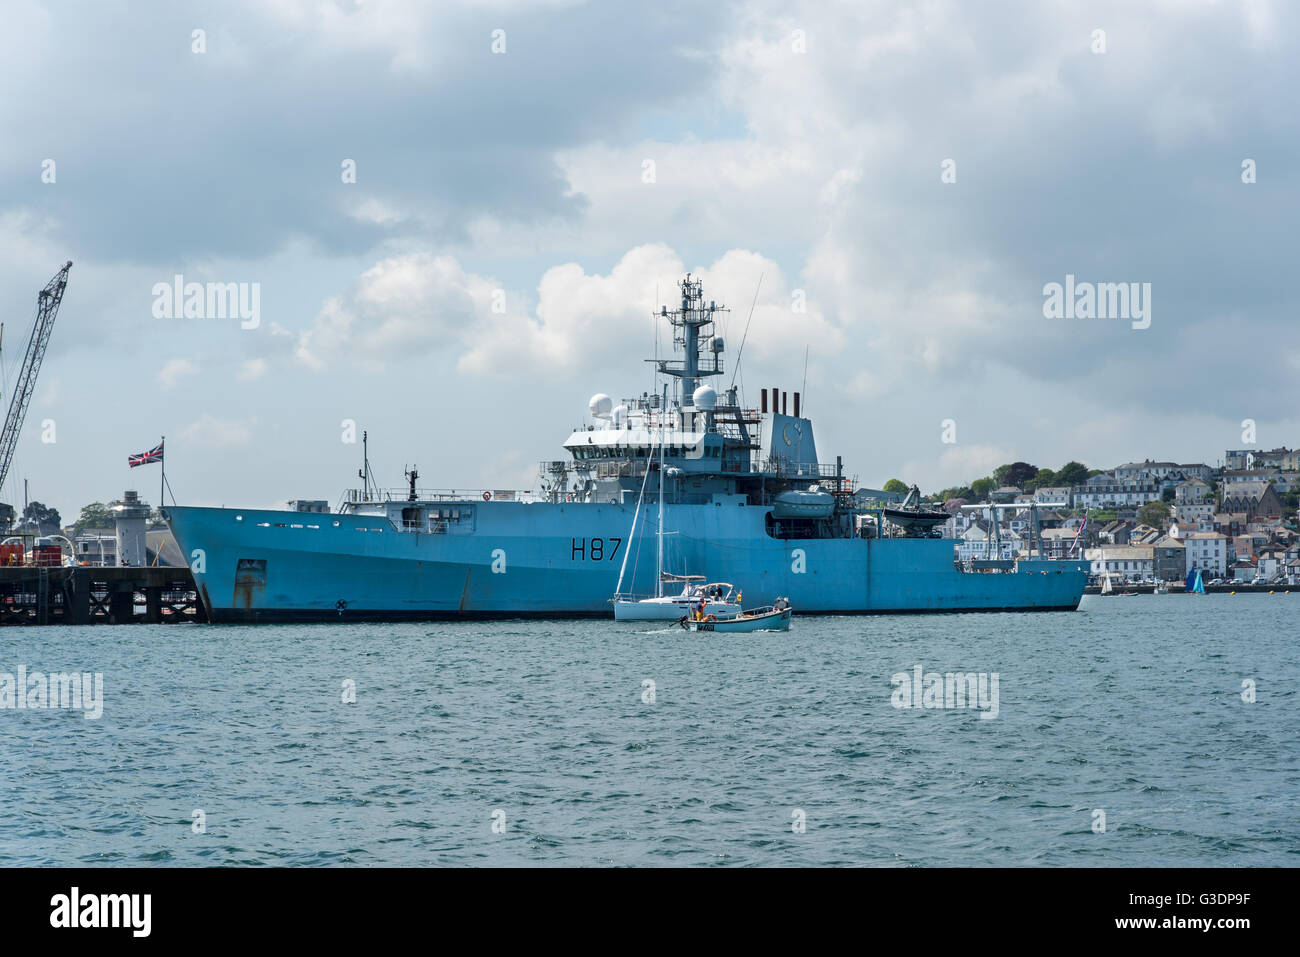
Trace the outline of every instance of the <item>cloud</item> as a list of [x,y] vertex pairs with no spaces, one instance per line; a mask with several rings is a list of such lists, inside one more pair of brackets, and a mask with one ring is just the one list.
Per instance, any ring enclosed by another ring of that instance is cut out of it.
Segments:
[[[0,299],[13,316],[66,257],[78,259],[47,362],[63,378],[62,401],[93,402],[105,353],[127,366],[119,391],[168,435],[212,409],[236,424],[262,416],[288,462],[268,479],[218,461],[192,487],[200,499],[266,501],[265,483],[355,472],[335,436],[339,418],[385,424],[417,449],[380,445],[397,485],[403,456],[420,451],[430,404],[475,410],[443,425],[459,454],[432,483],[469,483],[500,442],[460,420],[517,418],[524,384],[531,425],[516,437],[523,461],[555,456],[553,427],[595,391],[636,394],[649,387],[657,304],[673,302],[683,272],[699,272],[708,297],[724,303],[730,381],[759,274],[764,275],[736,383],[796,389],[806,379],[821,448],[854,468],[934,485],[964,482],[1004,461],[1113,463],[1142,456],[1156,428],[1163,458],[1212,459],[1239,443],[1239,420],[1252,416],[1277,443],[1295,443],[1300,421],[1284,399],[1300,362],[1292,346],[1292,237],[1300,195],[1299,134],[1284,93],[1297,85],[1300,13],[1286,4],[1097,3],[1086,8],[1012,0],[994,13],[948,0],[828,5],[786,0],[690,5],[337,3],[332,0],[238,0],[205,25],[174,4],[128,15],[85,2],[56,18],[38,2],[17,0],[0,35],[0,83],[43,95],[0,100],[0,236]],[[255,278],[264,292],[262,327],[152,321],[142,291],[178,272],[197,279]],[[1153,325],[1044,319],[1042,286],[1071,274],[1091,282],[1152,282]],[[173,368],[168,404],[146,404],[171,356],[191,356],[196,369]],[[938,444],[939,422],[959,417],[960,452]],[[211,392],[174,387],[201,365]],[[194,26],[208,29],[208,53],[189,52]],[[43,158],[58,160],[58,183],[40,182]],[[506,30],[508,53],[491,53],[491,30]],[[1240,181],[1244,158],[1258,162],[1258,183]],[[342,160],[357,161],[357,183],[340,182]],[[1089,50],[1096,27],[1106,29],[1107,53]],[[956,183],[939,178],[946,159],[955,162]]]
[[[657,315],[660,306],[675,307],[681,295],[677,286],[688,271],[677,252],[659,242],[629,249],[606,274],[586,272],[577,262],[551,267],[540,277],[534,297],[504,289],[493,279],[467,272],[454,258],[422,252],[384,259],[364,272],[347,290],[327,300],[311,326],[300,334],[295,355],[301,364],[320,372],[343,360],[375,371],[394,361],[455,349],[459,371],[475,375],[566,374],[613,365],[638,370],[643,359],[671,351],[671,329]],[[743,347],[751,362],[783,360],[807,347],[820,355],[831,355],[843,347],[843,335],[801,288],[791,288],[778,264],[754,251],[732,249],[698,272],[707,298],[723,306],[730,297],[731,313],[719,313],[717,334],[725,339],[733,363]]]
[[174,358],[166,361],[155,377],[164,389],[172,389],[184,378],[196,375],[199,370],[198,365],[190,359],[182,358]]
[[255,419],[242,421],[217,418],[205,412],[199,419],[186,425],[179,430],[179,437],[188,442],[192,442],[210,448],[225,448],[246,445],[251,441],[253,428],[256,423]]
[[[0,139],[0,209],[45,210],[57,223],[58,238],[84,255],[171,268],[179,257],[258,258],[306,235],[321,249],[355,254],[391,237],[461,239],[469,222],[485,214],[509,224],[575,220],[586,199],[570,190],[555,160],[556,151],[590,141],[626,139],[640,110],[675,98],[703,95],[718,65],[707,53],[725,22],[722,10],[696,10],[682,0],[666,0],[652,11],[627,11],[612,5],[539,4],[275,2],[237,0],[215,16],[157,3],[124,17],[94,2],[69,3],[56,20],[37,3],[21,2],[8,9],[0,54],[0,86],[16,90],[39,82],[43,95],[0,102],[0,128],[24,133]],[[655,81],[628,67],[627,50],[654,50]],[[57,184],[42,184],[37,163],[46,156],[58,162]],[[191,30],[206,29],[206,51],[192,52]],[[357,163],[356,183],[341,181],[344,159]],[[495,29],[505,29],[506,53],[491,52]],[[51,61],[77,64],[77,69],[48,71]],[[189,228],[158,228],[161,217]]]
[[252,358],[244,361],[241,365],[237,378],[242,381],[251,381],[261,377],[268,371],[268,364],[266,360],[259,358]]
[[319,372],[344,359],[371,369],[382,369],[385,363],[421,355],[456,341],[473,325],[476,315],[490,309],[496,286],[491,280],[468,274],[454,258],[419,252],[384,259],[365,271],[349,289],[327,300],[311,326],[299,335],[294,355],[300,363]]

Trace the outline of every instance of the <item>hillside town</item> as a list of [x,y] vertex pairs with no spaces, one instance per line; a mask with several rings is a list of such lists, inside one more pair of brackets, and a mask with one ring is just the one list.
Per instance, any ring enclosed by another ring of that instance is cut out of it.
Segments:
[[[951,515],[935,532],[954,541],[955,558],[960,561],[1030,557],[1088,560],[1094,581],[1109,576],[1116,584],[1184,581],[1189,572],[1200,571],[1207,585],[1225,582],[1300,584],[1300,450],[1280,448],[1269,451],[1227,450],[1220,466],[1145,459],[1100,471],[1072,461],[1056,472],[1021,462],[1000,466],[991,476],[926,497],[929,508],[939,507]],[[0,563],[78,564],[91,566],[185,564],[157,510],[128,489],[119,500],[86,505],[75,523],[64,526],[57,511],[32,501],[19,516],[12,507],[0,504],[0,528],[6,537]],[[881,489],[859,489],[856,496],[863,507],[896,504],[904,499],[908,486],[894,478]],[[311,503],[313,510],[326,510],[327,503]]]
[[[1039,557],[1087,559],[1095,580],[1107,576],[1117,583],[1179,582],[1198,570],[1207,584],[1223,582],[1300,584],[1300,450],[1280,448],[1271,450],[1226,450],[1221,467],[1153,460],[1126,463],[1107,470],[1093,470],[1073,461],[1056,473],[1021,462],[999,467],[992,476],[930,497],[929,501],[952,514],[939,533],[954,540],[958,559]],[[883,492],[895,499],[906,486],[892,479]],[[988,508],[962,508],[985,503]]]

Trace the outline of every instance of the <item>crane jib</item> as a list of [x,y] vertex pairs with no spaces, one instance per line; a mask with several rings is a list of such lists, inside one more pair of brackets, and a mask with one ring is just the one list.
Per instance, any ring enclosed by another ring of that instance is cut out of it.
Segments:
[[68,261],[62,268],[38,294],[38,312],[19,376],[16,383],[0,438],[0,488],[5,481],[35,386],[36,380],[64,292],[72,262]]

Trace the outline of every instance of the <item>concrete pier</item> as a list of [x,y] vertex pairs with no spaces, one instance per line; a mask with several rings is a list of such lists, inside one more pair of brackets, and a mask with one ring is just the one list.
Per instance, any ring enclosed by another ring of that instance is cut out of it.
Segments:
[[69,566],[59,567],[10,566],[0,568],[0,625],[171,623],[207,621],[189,567],[146,567],[130,566],[108,567]]

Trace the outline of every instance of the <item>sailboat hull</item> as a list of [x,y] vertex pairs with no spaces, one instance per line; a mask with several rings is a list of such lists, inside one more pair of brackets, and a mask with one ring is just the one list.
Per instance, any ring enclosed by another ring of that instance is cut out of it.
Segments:
[[[678,621],[695,609],[689,598],[672,597],[657,599],[634,600],[618,599],[613,602],[616,621]],[[720,616],[734,616],[742,610],[738,604],[722,602],[706,602],[705,613]]]

